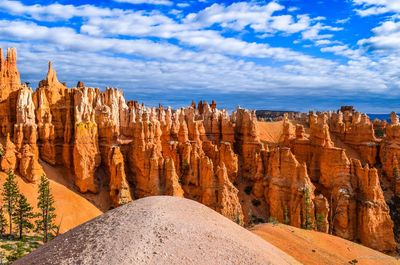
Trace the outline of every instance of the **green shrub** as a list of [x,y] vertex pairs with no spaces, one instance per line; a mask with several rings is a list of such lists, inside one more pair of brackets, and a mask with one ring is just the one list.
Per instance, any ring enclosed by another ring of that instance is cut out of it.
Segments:
[[383,138],[385,133],[384,132],[382,129],[376,129],[375,132],[375,136],[379,138]]
[[284,208],[284,224],[288,225],[290,224],[289,211],[286,205]]
[[268,220],[268,223],[274,224],[275,225],[279,223],[279,221],[274,217],[270,216]]
[[322,231],[322,227],[324,222],[324,218],[325,218],[323,214],[317,214],[316,217],[316,223],[317,229],[318,231]]
[[182,172],[184,175],[188,173],[189,169],[189,164],[187,160],[186,159],[182,161]]

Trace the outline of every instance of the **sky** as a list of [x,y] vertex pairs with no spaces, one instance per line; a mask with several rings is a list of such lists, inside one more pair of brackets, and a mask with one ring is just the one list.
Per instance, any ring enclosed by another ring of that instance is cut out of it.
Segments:
[[142,101],[151,106],[161,104],[175,107],[186,106],[193,100],[217,100],[218,106],[230,110],[238,106],[253,109],[292,110],[300,111],[336,109],[342,105],[353,105],[361,111],[371,113],[387,113],[391,111],[400,111],[400,0],[311,0],[233,1],[195,0],[185,1],[157,0],[67,1],[20,1],[0,0],[0,48],[16,47],[18,51],[18,64],[22,80],[35,88],[40,80],[45,77],[48,60],[52,61],[60,81],[66,82],[69,87],[74,87],[79,79],[87,85],[100,88],[117,87],[123,89],[126,99]]

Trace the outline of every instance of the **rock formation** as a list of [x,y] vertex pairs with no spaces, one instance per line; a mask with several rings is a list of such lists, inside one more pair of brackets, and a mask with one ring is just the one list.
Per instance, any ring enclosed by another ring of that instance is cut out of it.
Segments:
[[[78,191],[97,194],[106,191],[110,204],[115,207],[143,197],[158,195],[169,195],[188,198],[202,203],[240,224],[272,219],[295,226],[327,232],[361,243],[382,251],[393,251],[395,247],[392,222],[381,185],[380,171],[394,184],[390,191],[400,196],[400,180],[398,173],[400,150],[400,125],[396,115],[392,114],[392,124],[384,125],[385,137],[376,138],[374,124],[365,115],[346,108],[336,113],[309,113],[308,122],[301,120],[294,126],[286,115],[283,121],[283,133],[278,144],[266,144],[261,140],[255,112],[239,108],[229,115],[227,111],[218,109],[215,100],[210,104],[204,101],[179,109],[148,107],[135,101],[126,101],[121,90],[109,87],[104,91],[86,86],[80,81],[75,88],[68,88],[57,79],[57,75],[50,62],[47,75],[35,92],[26,85],[21,85],[16,67],[16,50],[9,50],[6,61],[1,58],[0,95],[1,126],[0,141],[0,170],[15,170],[29,182],[33,182],[43,173],[39,158],[52,166],[62,167],[71,175]],[[360,161],[347,154],[350,148],[359,155]],[[338,140],[345,148],[335,147]],[[382,171],[374,169],[382,163]]]
[[331,114],[330,124],[331,132],[338,136],[342,141],[358,151],[360,155],[362,160],[372,166],[375,166],[377,162],[376,160],[378,149],[378,142],[375,136],[374,126],[366,114],[362,114],[353,110],[351,111],[346,110],[343,114],[340,110],[339,112]]
[[[109,159],[108,163],[110,171],[109,173],[110,181],[109,185],[110,187],[110,197],[112,204],[116,207],[127,203],[133,200],[132,199],[129,185],[127,181],[125,172],[124,163],[124,159],[119,147],[113,147],[109,153]],[[176,195],[173,193],[169,195]]]

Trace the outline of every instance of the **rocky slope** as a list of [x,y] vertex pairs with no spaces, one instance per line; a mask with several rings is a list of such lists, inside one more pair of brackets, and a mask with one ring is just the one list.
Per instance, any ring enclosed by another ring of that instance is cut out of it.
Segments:
[[[265,133],[269,126],[259,126],[254,112],[239,108],[231,114],[217,108],[216,103],[201,102],[176,110],[161,107],[150,108],[133,101],[126,101],[121,90],[109,88],[102,92],[98,89],[87,87],[80,81],[75,88],[68,88],[58,80],[55,71],[50,62],[47,75],[35,91],[25,85],[21,85],[16,63],[16,50],[8,49],[6,59],[1,58],[0,78],[1,170],[15,170],[28,182],[34,183],[43,172],[39,159],[55,167],[64,169],[72,177],[64,180],[73,182],[78,192],[106,200],[100,207],[115,207],[143,197],[155,195],[172,195],[195,200],[219,212],[239,224],[245,224],[275,220],[295,226],[318,230],[356,241],[381,251],[392,252],[396,247],[391,216],[385,197],[389,200],[392,194],[400,195],[400,182],[397,176],[398,160],[400,153],[400,124],[394,115],[391,125],[376,123],[386,134],[381,140],[374,136],[374,125],[366,116],[353,111],[330,113],[310,114],[307,122],[294,124],[286,118],[282,121],[279,138],[275,133]],[[349,157],[349,150],[335,146],[335,138],[358,155]],[[270,141],[262,140],[266,134]]]
[[219,214],[200,204],[191,200],[168,196],[154,196],[135,201],[113,210],[58,237],[54,240],[14,263],[27,265],[32,264],[98,264],[117,265],[130,264],[244,264],[301,264],[294,259],[269,243]]

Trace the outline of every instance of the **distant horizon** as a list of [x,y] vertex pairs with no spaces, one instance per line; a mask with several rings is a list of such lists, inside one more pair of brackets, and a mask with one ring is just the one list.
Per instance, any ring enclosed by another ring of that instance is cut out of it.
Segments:
[[[400,114],[400,104],[393,108],[385,107],[386,110],[373,110],[372,106],[377,109],[376,104],[371,104],[371,106],[367,103],[360,107],[360,102],[354,102],[347,100],[337,104],[330,102],[332,98],[328,97],[325,99],[318,99],[319,103],[315,103],[308,108],[305,106],[300,107],[287,105],[287,107],[279,107],[286,104],[285,100],[293,104],[293,99],[290,95],[282,96],[276,96],[272,99],[268,99],[268,95],[259,94],[255,95],[250,93],[241,92],[226,94],[222,93],[218,94],[197,93],[193,91],[195,96],[191,97],[186,95],[177,95],[175,90],[170,93],[167,91],[146,92],[147,88],[139,89],[134,89],[135,93],[130,89],[125,89],[121,87],[116,87],[111,85],[107,86],[102,86],[91,85],[82,80],[76,80],[83,82],[88,87],[99,88],[102,92],[108,87],[117,88],[123,91],[126,100],[134,100],[151,107],[156,107],[160,104],[166,107],[170,106],[174,109],[189,106],[193,99],[197,104],[200,100],[209,102],[210,104],[212,100],[216,100],[218,108],[233,111],[239,106],[243,108],[254,110],[287,111],[299,112],[320,111],[337,111],[341,106],[350,105],[354,107],[356,111],[362,112],[368,114],[383,115],[387,115],[394,111]],[[32,89],[36,90],[40,81],[27,81],[22,79],[23,73],[21,73],[21,83],[29,82]],[[387,99],[391,104],[396,105],[398,99]],[[294,101],[304,101],[304,98],[294,97]],[[269,103],[276,104],[281,102],[280,106],[274,107]],[[68,88],[76,87],[76,85],[67,84]],[[60,78],[59,73],[57,72],[60,82],[64,82]],[[227,96],[227,100],[222,99]],[[43,78],[46,77],[44,72]],[[266,99],[262,98],[266,95]],[[254,103],[255,100],[259,103]],[[236,104],[230,102],[234,101]],[[200,96],[199,94],[205,95]]]

